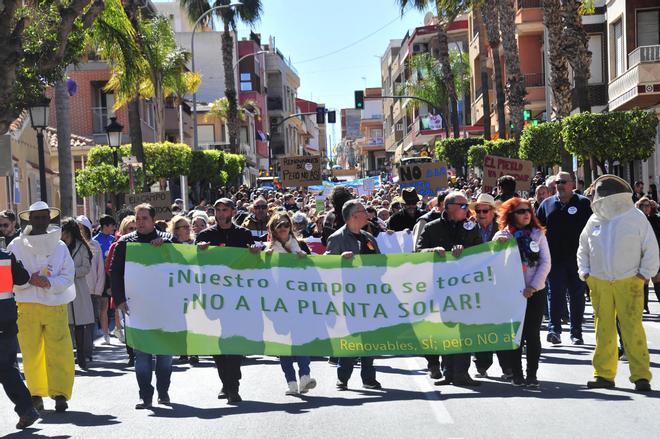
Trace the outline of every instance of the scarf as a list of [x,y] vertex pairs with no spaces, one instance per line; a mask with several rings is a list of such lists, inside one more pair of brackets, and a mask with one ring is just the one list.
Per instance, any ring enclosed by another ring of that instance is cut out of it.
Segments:
[[533,267],[537,265],[540,257],[540,253],[538,245],[531,237],[532,231],[533,229],[529,228],[517,229],[513,226],[509,226],[509,231],[516,239],[523,264],[529,267]]

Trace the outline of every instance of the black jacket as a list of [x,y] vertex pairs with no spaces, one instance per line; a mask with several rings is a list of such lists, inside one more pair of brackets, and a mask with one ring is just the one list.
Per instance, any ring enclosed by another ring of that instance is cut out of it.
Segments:
[[[17,333],[17,310],[15,301],[11,299],[0,300],[0,337],[7,336],[14,337]],[[0,249],[0,260],[11,260],[12,285],[22,285],[28,282],[30,278],[30,274],[23,266],[21,262],[17,260],[12,254],[3,249]]]
[[123,236],[119,239],[113,254],[110,269],[110,273],[112,296],[117,306],[126,301],[124,280],[126,249],[126,243],[130,242],[143,243],[149,243],[158,238],[162,238],[167,243],[176,243],[177,241],[171,234],[154,229],[151,233],[144,235],[140,234],[136,231]]
[[244,248],[250,247],[255,243],[251,233],[248,229],[236,225],[232,222],[232,226],[228,229],[220,229],[217,224],[210,227],[201,232],[196,238],[195,243],[206,242],[213,246],[222,246]]
[[440,218],[426,224],[419,238],[417,248],[420,250],[438,247],[442,247],[449,252],[456,245],[463,245],[465,248],[481,244],[481,239],[477,228],[477,224],[469,220],[465,220],[458,222],[450,221],[445,210]]
[[417,220],[425,214],[425,212],[416,208],[414,216],[410,216],[404,209],[403,209],[392,216],[391,217],[388,222],[388,229],[395,231],[402,231],[406,229],[412,230],[414,227]]

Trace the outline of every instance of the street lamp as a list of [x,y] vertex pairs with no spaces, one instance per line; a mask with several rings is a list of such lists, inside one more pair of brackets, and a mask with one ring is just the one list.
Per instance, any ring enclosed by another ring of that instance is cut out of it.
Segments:
[[[198,25],[210,14],[215,11],[222,9],[239,6],[243,4],[239,2],[234,2],[226,5],[214,6],[203,13],[196,21],[193,28],[191,39],[191,60],[192,74],[196,73],[195,66],[195,58],[194,39]],[[193,150],[198,150],[197,109],[197,94],[195,90],[193,94]]]
[[40,188],[41,200],[42,201],[47,203],[47,192],[46,173],[44,151],[44,140],[43,131],[48,125],[49,117],[50,99],[45,96],[41,96],[33,105],[28,108],[32,127],[37,133],[39,169]]
[[121,141],[122,135],[123,125],[117,122],[117,118],[114,116],[110,118],[110,122],[105,128],[108,144],[112,149],[113,153],[114,166],[117,167],[118,165],[118,151],[121,145]]

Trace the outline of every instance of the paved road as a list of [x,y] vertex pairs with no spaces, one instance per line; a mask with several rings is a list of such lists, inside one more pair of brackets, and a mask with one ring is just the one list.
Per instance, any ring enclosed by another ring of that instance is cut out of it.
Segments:
[[[170,393],[173,403],[170,407],[157,407],[152,411],[136,411],[137,387],[133,371],[124,367],[126,360],[123,346],[98,346],[93,372],[78,372],[69,412],[59,415],[48,409],[34,428],[18,433],[13,429],[16,420],[7,398],[0,394],[0,434],[6,437],[91,438],[124,438],[143,437],[176,438],[236,437],[299,438],[332,436],[392,438],[411,437],[458,438],[652,438],[660,438],[660,391],[644,395],[635,393],[627,379],[628,373],[627,363],[621,362],[616,390],[587,390],[584,384],[591,375],[590,361],[594,344],[591,311],[588,307],[584,347],[566,345],[552,346],[545,344],[539,374],[542,389],[535,391],[513,387],[499,379],[486,379],[481,387],[474,389],[434,386],[423,370],[424,360],[417,358],[388,358],[376,360],[378,377],[385,391],[368,391],[360,389],[359,370],[351,381],[347,393],[334,390],[335,370],[323,361],[312,362],[312,372],[320,385],[305,397],[284,396],[285,382],[276,358],[249,358],[244,366],[241,393],[245,401],[237,407],[215,398],[220,386],[213,362],[205,358],[198,367],[176,366]],[[651,305],[652,315],[645,318],[654,374],[660,378],[660,305],[654,301]],[[499,366],[495,365],[490,369],[491,375],[500,374]],[[47,408],[53,409],[53,401],[46,400]],[[654,386],[660,390],[660,379],[656,378]]]

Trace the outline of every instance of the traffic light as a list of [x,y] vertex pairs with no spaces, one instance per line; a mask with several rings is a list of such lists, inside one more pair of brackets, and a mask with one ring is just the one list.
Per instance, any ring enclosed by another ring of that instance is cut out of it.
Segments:
[[535,119],[533,120],[532,121],[532,126],[538,126],[539,124],[539,120]]
[[336,113],[333,109],[333,111],[329,111],[327,114],[328,119],[328,123],[336,123]]
[[320,125],[321,124],[325,124],[325,108],[323,107],[317,107],[316,110],[316,123]]
[[524,121],[531,119],[531,110],[529,110],[525,109],[523,112],[523,117]]
[[364,109],[364,91],[360,90],[356,90],[358,91],[355,91],[355,108],[360,110]]

